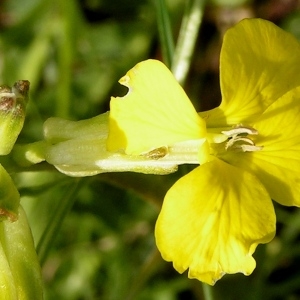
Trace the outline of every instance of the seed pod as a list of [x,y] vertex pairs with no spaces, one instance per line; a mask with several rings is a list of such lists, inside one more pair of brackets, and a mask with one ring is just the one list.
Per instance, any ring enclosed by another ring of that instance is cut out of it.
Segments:
[[26,105],[28,101],[28,92],[30,83],[26,80],[20,80],[15,83],[13,87],[11,88],[6,85],[0,86],[0,141],[1,139],[0,148],[0,155],[5,155],[9,153],[13,147],[20,132],[23,126],[25,118],[25,113]]

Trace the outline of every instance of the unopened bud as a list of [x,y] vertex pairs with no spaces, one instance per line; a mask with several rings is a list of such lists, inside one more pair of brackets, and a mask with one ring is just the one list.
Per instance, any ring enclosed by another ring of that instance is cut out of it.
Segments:
[[28,101],[28,92],[30,83],[26,80],[20,80],[15,83],[13,87],[11,88],[6,85],[0,86],[0,146],[0,155],[5,155],[10,153],[23,126],[25,118],[25,113],[26,105]]
[[19,193],[7,171],[0,164],[0,222],[4,220],[4,219],[8,219],[11,221],[15,221],[17,218],[19,205],[20,201],[20,197]]
[[0,222],[0,261],[1,265],[0,272],[0,299],[37,300],[42,300],[43,298],[42,280],[40,267],[34,245],[34,243],[28,221],[24,210],[19,205],[18,216],[18,220],[14,222],[7,220]]

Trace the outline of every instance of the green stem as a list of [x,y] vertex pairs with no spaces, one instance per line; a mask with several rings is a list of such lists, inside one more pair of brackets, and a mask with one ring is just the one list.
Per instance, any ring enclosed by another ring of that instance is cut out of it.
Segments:
[[155,0],[156,8],[156,12],[158,28],[160,41],[161,42],[163,59],[165,64],[169,67],[170,67],[173,59],[174,53],[174,44],[170,22],[168,11],[165,1],[166,0]]
[[58,73],[59,75],[57,89],[56,116],[67,118],[69,117],[71,105],[71,99],[72,95],[71,90],[72,68],[72,64],[74,53],[74,40],[76,36],[76,30],[78,29],[78,25],[81,21],[76,2],[77,1],[71,0],[67,1],[57,1],[58,7],[57,33],[56,35],[58,46],[57,44],[58,60]]
[[45,262],[48,252],[50,248],[65,217],[73,205],[74,201],[76,197],[75,196],[79,188],[79,184],[80,180],[76,180],[70,189],[67,189],[66,193],[53,211],[52,216],[48,225],[47,225],[37,246],[37,252],[41,266]]
[[26,53],[25,54],[21,64],[19,68],[17,78],[30,80],[30,92],[34,93],[41,77],[41,72],[46,60],[49,53],[49,49],[51,48],[50,44],[51,34],[52,27],[50,23],[45,22],[45,26],[36,34],[35,39],[31,43]]
[[175,77],[180,84],[183,85],[186,79],[187,75],[189,69],[199,30],[203,15],[203,11],[205,6],[206,0],[188,0],[182,23],[179,34],[178,41],[176,46],[173,60],[171,69]]
[[214,298],[213,299],[212,287],[210,285],[203,283],[202,285],[203,289],[204,299],[207,300],[213,300]]
[[143,287],[145,283],[153,274],[157,269],[159,266],[159,262],[162,260],[160,255],[156,248],[149,255],[147,259],[143,265],[142,265],[139,273],[135,280],[133,281],[131,285],[131,289],[129,293],[125,298],[127,300],[134,300]]

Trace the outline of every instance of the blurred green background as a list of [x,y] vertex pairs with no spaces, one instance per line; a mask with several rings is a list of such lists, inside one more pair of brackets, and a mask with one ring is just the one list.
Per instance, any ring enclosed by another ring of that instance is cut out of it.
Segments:
[[[165,193],[178,178],[188,171],[187,167],[181,167],[177,173],[166,176],[152,176],[132,173],[104,174],[81,179],[68,177],[59,173],[52,167],[45,164],[23,169],[11,164],[9,157],[1,160],[11,174],[19,189],[31,226],[41,263],[45,286],[45,299],[56,299],[151,300],[204,299],[202,284],[195,280],[188,280],[186,274],[180,275],[173,269],[171,264],[163,261],[156,249],[153,234],[155,222]],[[149,58],[164,59],[158,32],[156,1],[152,0],[8,0],[0,2],[0,83],[12,84],[18,79],[27,79],[32,83],[26,121],[17,143],[30,143],[42,139],[42,124],[48,117],[57,116],[73,120],[86,119],[109,110],[109,96],[120,96],[127,92],[117,83],[118,79],[139,61]],[[270,20],[300,38],[300,2],[296,0],[247,1],[243,0],[213,0],[205,2],[203,18],[185,89],[199,111],[217,106],[220,101],[219,74],[219,55],[223,35],[227,28],[246,17],[258,17]],[[257,268],[251,276],[227,275],[212,288],[214,299],[285,299],[289,300],[300,299],[300,210],[295,208],[284,208],[276,205],[278,224],[277,236],[270,244],[259,246],[255,254]],[[187,0],[167,0],[167,5],[173,37],[176,42]]]

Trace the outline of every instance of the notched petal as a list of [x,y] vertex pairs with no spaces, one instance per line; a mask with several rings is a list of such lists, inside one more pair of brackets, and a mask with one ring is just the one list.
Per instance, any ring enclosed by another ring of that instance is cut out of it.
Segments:
[[174,143],[189,140],[202,139],[206,134],[205,122],[199,116],[185,93],[172,74],[163,63],[155,60],[147,60],[138,64],[125,75],[119,82],[128,87],[130,91],[123,97],[112,97],[110,104],[109,127],[109,134],[107,144],[108,151],[113,151],[124,150],[126,154],[130,154],[137,155],[148,152],[154,149],[174,144]]

